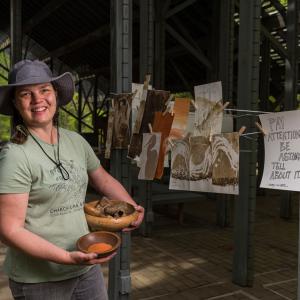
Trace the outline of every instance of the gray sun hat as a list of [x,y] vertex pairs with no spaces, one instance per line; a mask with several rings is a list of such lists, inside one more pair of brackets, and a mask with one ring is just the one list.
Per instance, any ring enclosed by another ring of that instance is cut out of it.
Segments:
[[32,61],[27,59],[17,62],[13,67],[9,74],[8,84],[0,87],[0,114],[9,115],[13,115],[13,92],[15,87],[19,86],[35,84],[48,83],[53,83],[55,87],[57,94],[57,100],[58,106],[63,106],[71,101],[75,90],[74,86],[74,82],[71,73],[67,72],[57,77],[53,77],[52,73],[48,66],[44,62],[36,60]]

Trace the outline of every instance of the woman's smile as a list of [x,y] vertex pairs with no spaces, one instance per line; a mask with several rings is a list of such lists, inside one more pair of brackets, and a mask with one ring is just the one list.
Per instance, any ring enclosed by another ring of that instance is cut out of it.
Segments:
[[29,85],[17,88],[15,93],[16,97],[15,105],[23,119],[25,124],[29,127],[36,127],[48,125],[52,122],[53,117],[56,111],[56,96],[55,91],[51,83],[46,83],[42,84]]

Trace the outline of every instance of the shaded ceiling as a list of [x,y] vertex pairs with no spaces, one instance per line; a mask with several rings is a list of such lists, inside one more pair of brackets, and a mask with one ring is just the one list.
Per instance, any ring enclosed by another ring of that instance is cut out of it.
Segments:
[[[104,0],[100,1],[88,0],[83,1],[65,0],[22,0],[22,18],[24,35],[23,44],[27,53],[34,52],[34,55],[40,59],[55,58],[75,71],[81,76],[88,76],[97,73],[109,81],[110,75],[110,1]],[[217,68],[214,62],[219,37],[218,10],[217,1],[199,0],[194,2],[175,14],[166,21],[168,25],[197,48],[201,49],[202,53],[212,64],[213,68]],[[193,55],[171,35],[167,31],[166,36],[166,89],[174,91],[182,91],[187,89],[187,83],[191,86],[207,82],[208,78],[207,68],[197,57]],[[276,34],[272,33],[275,39],[281,39],[279,43],[284,44],[286,35],[284,29],[280,24],[279,13],[270,1],[263,1],[263,17],[262,22],[269,32],[275,31]],[[139,1],[133,1],[133,81],[139,81]],[[1,0],[0,5],[0,32],[9,33],[10,0]],[[279,63],[281,58],[277,56],[273,60],[274,67],[277,71],[284,68],[284,63]],[[169,11],[181,4],[189,1],[177,0],[172,0],[169,7]],[[36,51],[36,44],[42,47],[45,51]],[[235,13],[235,23],[238,27],[238,13]],[[0,42],[4,41],[6,37],[3,33]],[[185,85],[182,78],[186,81]]]

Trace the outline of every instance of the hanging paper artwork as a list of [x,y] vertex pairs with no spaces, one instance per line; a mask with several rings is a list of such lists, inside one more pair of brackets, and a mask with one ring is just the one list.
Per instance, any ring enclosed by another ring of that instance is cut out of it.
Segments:
[[112,101],[112,104],[109,109],[108,121],[107,130],[106,140],[105,149],[105,159],[110,159],[112,142],[113,136],[114,118],[114,105]]
[[183,139],[174,141],[174,146],[172,150],[171,176],[170,181],[170,189],[208,192],[230,194],[238,194],[239,153],[239,134],[235,132],[231,133],[225,133],[212,136],[212,141],[210,142],[209,137],[200,136],[190,137],[189,140]]
[[211,83],[197,86],[194,87],[196,108],[195,113],[195,119],[194,136],[209,136],[215,134],[221,133],[222,123],[222,87],[221,82],[215,82]]
[[132,159],[137,159],[140,155],[142,148],[142,133],[149,133],[149,124],[153,124],[154,114],[158,111],[162,112],[166,110],[166,105],[170,95],[170,92],[161,90],[148,90],[147,95],[145,106],[144,113],[142,117],[141,125],[138,133],[133,133],[130,141],[130,145],[128,151],[128,157]]
[[265,156],[263,176],[260,187],[273,189],[295,191],[300,191],[300,120],[300,113],[299,109],[294,111],[289,111],[259,115],[262,127],[266,133],[264,137]]
[[143,133],[142,150],[141,154],[140,155],[140,159],[138,163],[138,167],[140,167],[140,170],[138,175],[138,179],[147,180],[153,180],[156,170],[159,154],[160,145],[161,139],[161,133],[156,133],[152,132],[154,133]]
[[155,174],[155,178],[160,179],[162,178],[164,170],[164,166],[166,153],[167,145],[167,139],[170,133],[171,128],[174,117],[174,114],[172,114],[168,112],[163,113],[161,112],[155,112],[155,114],[153,124],[153,132],[160,132],[161,134],[161,140],[159,154],[156,171]]
[[190,145],[188,139],[178,139],[173,141],[171,156],[171,169],[170,184],[168,188],[178,190],[190,190],[190,171],[189,167],[190,153]]
[[173,108],[174,118],[169,138],[174,139],[178,139],[183,138],[186,131],[188,119],[189,110],[190,106],[190,99],[188,98],[175,98],[175,100]]
[[[132,83],[132,92],[134,95],[132,102],[132,108],[131,123],[133,129],[137,117],[138,111],[138,109],[140,105],[142,98],[144,84],[136,83]],[[148,89],[152,89],[151,85],[148,85]]]
[[213,164],[212,173],[212,184],[223,188],[227,187],[230,194],[233,187],[237,187],[238,183],[239,175],[239,133],[235,132],[231,133],[224,133],[212,136],[212,160]]
[[133,95],[132,93],[127,94],[123,93],[125,94],[120,94],[114,95],[114,115],[113,136],[113,140],[112,147],[115,149],[127,149],[129,142],[129,135],[130,131],[129,126],[129,121],[131,110],[131,106]]

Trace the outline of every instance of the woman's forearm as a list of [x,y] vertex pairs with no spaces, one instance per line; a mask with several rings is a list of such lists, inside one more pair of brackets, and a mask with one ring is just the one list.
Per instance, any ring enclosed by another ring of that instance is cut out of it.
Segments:
[[2,233],[1,236],[2,242],[9,246],[17,248],[22,251],[32,256],[37,258],[51,261],[56,263],[63,264],[72,264],[72,260],[69,252],[55,245],[35,234],[31,232],[24,228],[21,227],[16,229],[11,229],[9,233]]

